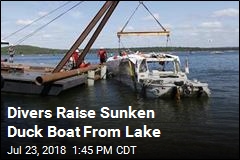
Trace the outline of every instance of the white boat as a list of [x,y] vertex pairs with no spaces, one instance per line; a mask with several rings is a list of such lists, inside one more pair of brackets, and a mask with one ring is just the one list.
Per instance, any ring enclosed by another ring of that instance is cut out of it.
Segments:
[[109,57],[106,62],[108,70],[108,75],[115,78],[120,81],[130,86],[137,91],[148,97],[157,97],[155,98],[164,97],[174,97],[178,99],[185,97],[210,97],[210,91],[207,83],[202,83],[196,80],[190,80],[187,78],[188,68],[188,63],[186,63],[185,72],[181,71],[180,60],[178,56],[170,54],[160,53],[153,53],[143,54],[139,52],[134,53],[129,53],[122,56],[117,56]]
[[[178,56],[170,54],[162,53],[152,53],[144,54],[140,52],[135,53],[131,52],[127,53],[121,53],[121,56],[117,56],[109,57],[106,62],[108,73],[109,76],[113,76],[118,80],[134,88],[134,90],[139,92],[148,97],[174,97],[178,99],[182,97],[197,97],[210,96],[210,91],[207,83],[202,83],[196,80],[190,80],[187,78],[187,74],[189,71],[188,67],[188,63],[186,63],[185,72],[181,71],[180,60]],[[160,27],[160,30],[148,31],[124,31],[128,23],[138,8],[138,6],[134,11],[120,32],[116,33],[119,39],[119,45],[120,47],[121,36],[167,36],[167,43],[170,35],[170,31],[163,27],[157,19],[141,1],[138,5],[142,5],[150,14]]]
[[214,54],[221,54],[225,52],[221,51],[212,51],[209,53]]

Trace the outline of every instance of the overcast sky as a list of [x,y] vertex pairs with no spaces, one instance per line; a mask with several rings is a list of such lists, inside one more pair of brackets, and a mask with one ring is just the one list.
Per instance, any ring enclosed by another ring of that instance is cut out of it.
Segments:
[[[166,44],[166,37],[121,37],[121,46],[126,47],[140,47],[167,46],[196,47],[214,47],[239,46],[239,1],[201,1],[193,2],[143,1],[144,3],[164,27],[170,30],[170,41]],[[74,8],[42,29],[38,32],[21,43],[23,45],[31,45],[48,48],[69,49],[101,7],[105,1],[96,1],[94,2],[84,1]],[[1,40],[10,34],[60,6],[68,1],[1,1]],[[116,33],[123,27],[139,3],[138,1],[120,1],[117,7],[95,42],[92,48],[98,48],[102,46],[106,48],[117,48],[119,45]],[[146,31],[161,30],[158,24],[150,15],[144,7],[140,6],[126,27],[125,31]],[[73,1],[67,4],[55,12],[47,16],[16,34],[6,39],[9,43],[15,44],[25,36],[30,34],[44,25],[48,23],[56,17],[78,3]],[[83,48],[86,42],[79,47]]]

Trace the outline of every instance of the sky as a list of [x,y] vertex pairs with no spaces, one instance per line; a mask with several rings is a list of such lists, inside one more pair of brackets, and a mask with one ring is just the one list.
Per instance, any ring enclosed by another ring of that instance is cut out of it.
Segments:
[[[154,16],[161,24],[165,28],[170,31],[170,37],[169,41],[165,36],[131,36],[121,37],[120,43],[116,33],[121,30],[139,4],[139,1],[120,1],[110,18],[94,43],[92,48],[97,48],[101,47],[110,48],[126,47],[124,48],[139,47],[171,46],[178,47],[239,47],[239,1],[142,1]],[[31,45],[47,48],[65,49],[69,49],[74,43],[102,6],[105,1],[71,1],[66,4],[67,1],[1,1],[1,39],[8,41],[12,44]],[[162,30],[159,25],[144,7],[141,4],[123,31],[157,31]],[[38,29],[39,31],[20,43],[21,39],[31,34]],[[27,25],[29,26],[17,33],[5,39],[9,35],[22,28]],[[84,42],[78,48],[84,48],[90,37],[89,35]],[[65,6],[48,15],[47,14],[65,3]],[[28,24],[45,15],[45,17],[30,25]],[[67,12],[75,4],[80,3],[76,7]],[[40,30],[41,27],[49,23],[50,24]],[[53,21],[58,15],[60,17]],[[67,13],[60,16],[63,12]]]

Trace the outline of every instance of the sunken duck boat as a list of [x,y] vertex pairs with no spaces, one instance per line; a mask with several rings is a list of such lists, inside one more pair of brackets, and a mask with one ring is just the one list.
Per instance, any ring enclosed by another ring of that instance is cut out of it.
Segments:
[[188,64],[186,63],[185,71],[181,71],[180,61],[179,57],[175,55],[162,53],[155,53],[143,54],[139,52],[135,52],[137,53],[124,54],[121,56],[117,56],[109,57],[106,62],[108,70],[108,74],[118,80],[130,86],[135,90],[140,93],[148,97],[153,97],[157,98],[162,97],[174,97],[178,98],[187,97],[210,97],[210,91],[207,83],[203,83],[196,80],[189,80],[187,76],[188,71]]

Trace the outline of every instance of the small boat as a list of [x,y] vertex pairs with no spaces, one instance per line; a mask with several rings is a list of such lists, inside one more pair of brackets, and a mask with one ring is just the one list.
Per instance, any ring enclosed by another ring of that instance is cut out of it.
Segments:
[[212,51],[209,53],[214,54],[221,54],[225,52],[221,51]]
[[185,97],[210,97],[210,91],[207,83],[202,83],[196,80],[190,80],[187,78],[187,74],[189,71],[188,67],[188,63],[186,60],[185,72],[181,71],[180,60],[178,56],[170,54],[162,53],[154,53],[154,52],[146,54],[136,51],[138,52],[132,53],[128,53],[124,52],[124,54],[111,57],[108,58],[106,63],[108,70],[108,75],[115,78],[120,81],[130,86],[138,92],[148,97],[153,97],[157,98],[170,97],[180,98]]

